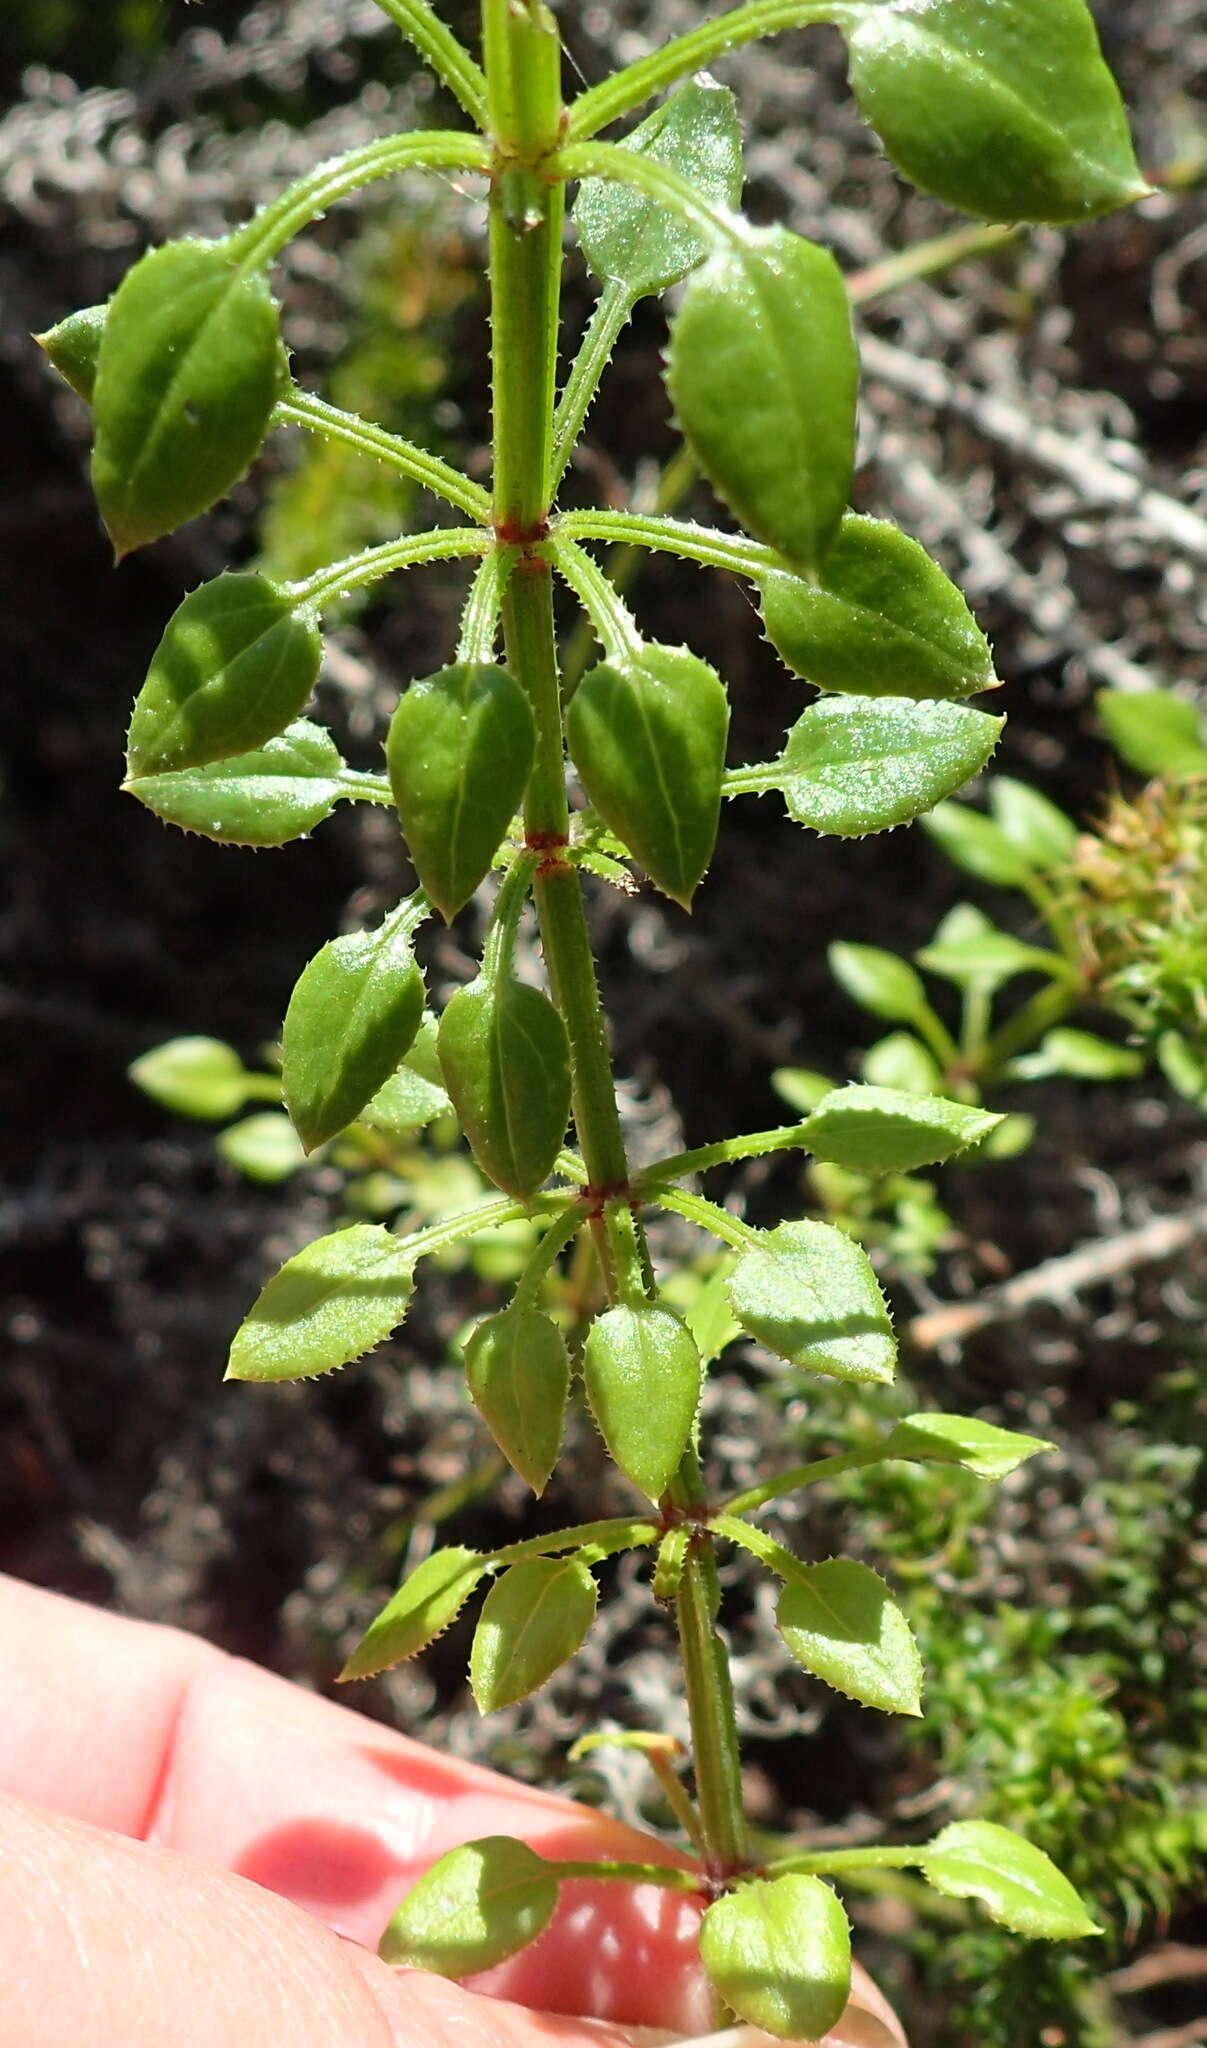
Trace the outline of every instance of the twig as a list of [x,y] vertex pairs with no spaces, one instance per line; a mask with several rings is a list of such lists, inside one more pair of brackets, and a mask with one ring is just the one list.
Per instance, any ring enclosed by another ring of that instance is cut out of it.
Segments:
[[1098,1239],[1051,1260],[983,1294],[976,1302],[945,1306],[914,1319],[907,1327],[907,1338],[916,1349],[927,1350],[964,1338],[980,1328],[1020,1315],[1037,1302],[1064,1303],[1083,1290],[1143,1266],[1164,1260],[1207,1233],[1207,1205],[1206,1201],[1176,1215],[1157,1218],[1114,1237]]
[[1207,1948],[1173,1943],[1158,1947],[1111,1973],[1106,1980],[1112,1994],[1121,1995],[1143,1991],[1160,1985],[1207,1976]]

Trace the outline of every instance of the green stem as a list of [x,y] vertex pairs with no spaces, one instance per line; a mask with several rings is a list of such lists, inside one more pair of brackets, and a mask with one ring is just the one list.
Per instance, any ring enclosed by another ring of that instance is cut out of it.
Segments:
[[441,81],[456,98],[478,128],[484,128],[486,121],[486,81],[482,70],[444,23],[439,20],[427,0],[376,0],[376,4],[396,24]]
[[808,1874],[840,1874],[869,1870],[898,1870],[922,1866],[925,1861],[925,1846],[874,1847],[792,1854],[775,1859],[765,1866],[766,1875],[773,1876],[793,1873]]
[[381,545],[329,566],[306,580],[287,587],[296,602],[320,608],[331,599],[348,595],[355,589],[369,586],[398,571],[440,560],[485,553],[493,544],[489,534],[481,529],[469,528],[439,529]]
[[651,54],[578,96],[569,113],[566,140],[578,142],[626,115],[679,79],[711,65],[715,60],[743,44],[785,30],[834,21],[864,10],[838,4],[840,0],[754,0],[675,38]]
[[651,156],[615,143],[587,142],[559,149],[553,165],[561,177],[573,181],[599,177],[625,186],[666,207],[705,236],[709,244],[725,242],[743,247],[748,246],[752,231],[743,218],[711,205],[700,196],[699,189],[689,178]]
[[666,1865],[612,1861],[546,1861],[546,1867],[560,1882],[575,1879],[647,1883],[686,1893],[701,1894],[705,1889],[700,1872]]
[[1049,1029],[1063,1020],[1085,995],[1080,983],[1061,981],[1051,983],[1026,1001],[1003,1026],[990,1037],[976,1068],[977,1078],[987,1083],[996,1078],[1005,1064],[1017,1054],[1030,1048]]
[[762,795],[782,790],[785,778],[783,767],[779,762],[749,764],[726,773],[722,781],[722,796],[727,799],[745,795]]
[[634,1186],[643,1197],[656,1194],[660,1200],[663,1182],[677,1180],[727,1163],[789,1149],[808,1149],[806,1134],[807,1122],[746,1134],[667,1157],[656,1162],[639,1175]]
[[572,542],[559,537],[545,545],[548,556],[563,579],[578,597],[609,660],[620,663],[640,658],[644,644],[635,621],[609,579],[585,551]]
[[490,496],[479,486],[437,456],[359,416],[346,412],[296,387],[275,407],[274,423],[298,426],[328,441],[339,442],[388,464],[398,473],[414,479],[483,526],[490,523]]
[[488,145],[479,137],[453,131],[433,131],[375,141],[324,164],[291,185],[230,238],[232,251],[246,272],[269,265],[295,235],[334,204],[372,183],[411,169],[489,172],[491,159]]
[[499,620],[509,580],[519,554],[516,548],[496,545],[484,559],[473,580],[461,618],[457,655],[458,662],[488,664],[494,662]]
[[[690,1551],[675,1603],[692,1735],[697,1801],[710,1874],[724,1878],[748,1867],[749,1853],[734,1702],[727,1649],[713,1624],[719,1601],[714,1544],[708,1536]],[[698,1490],[699,1474],[692,1455],[684,1476],[689,1490]]]
[[716,1238],[741,1250],[756,1249],[760,1244],[759,1233],[740,1219],[704,1197],[678,1189],[659,1187],[644,1198],[660,1207],[675,1212]]
[[432,1254],[480,1232],[517,1220],[530,1220],[543,1214],[556,1213],[564,1206],[565,1192],[552,1191],[548,1194],[538,1196],[527,1206],[502,1197],[491,1198],[416,1231],[400,1235],[399,1241],[415,1259]]
[[881,1461],[887,1456],[881,1448],[864,1452],[837,1454],[792,1468],[769,1481],[745,1491],[720,1504],[717,1513],[728,1518],[741,1517],[788,1493]]
[[512,1306],[521,1313],[534,1305],[546,1278],[564,1247],[583,1225],[584,1217],[581,1206],[575,1203],[559,1216],[554,1218],[523,1270],[512,1298]]
[[571,1550],[592,1549],[602,1557],[624,1549],[638,1548],[655,1543],[662,1532],[657,1524],[643,1520],[614,1518],[575,1526],[508,1545],[488,1554],[486,1562],[506,1566],[533,1558]]
[[556,523],[556,536],[582,541],[629,542],[650,550],[668,552],[756,580],[762,575],[785,568],[782,559],[771,548],[740,536],[659,515],[643,515],[620,511],[590,509],[563,514]]
[[623,285],[616,280],[609,280],[596,304],[557,405],[553,426],[553,448],[546,495],[552,503],[567,468],[619,336],[632,317],[633,301]]

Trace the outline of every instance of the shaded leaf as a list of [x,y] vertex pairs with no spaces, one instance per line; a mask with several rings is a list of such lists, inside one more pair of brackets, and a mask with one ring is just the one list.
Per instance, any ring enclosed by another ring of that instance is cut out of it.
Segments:
[[521,802],[535,750],[535,727],[525,691],[508,671],[492,664],[460,663],[412,684],[401,698],[390,725],[386,754],[391,786],[409,850],[423,888],[447,920],[451,920],[483,880]]
[[261,749],[183,770],[139,776],[127,781],[125,788],[163,821],[223,843],[253,847],[277,847],[306,834],[330,815],[341,792],[340,779],[345,765],[326,731],[305,720],[296,722]]
[[598,1595],[592,1574],[579,1559],[532,1558],[511,1566],[493,1586],[484,1605],[474,1638],[470,1664],[471,1687],[480,1713],[490,1713],[534,1693],[581,1646],[595,1616]]
[[828,1094],[805,1123],[800,1143],[821,1158],[861,1173],[907,1172],[949,1158],[985,1137],[1003,1120],[1000,1115],[929,1094],[921,1095],[853,1082]]
[[981,881],[997,886],[1019,887],[1031,879],[1035,864],[1013,844],[996,821],[966,805],[953,802],[941,802],[923,820],[923,827],[950,860]]
[[582,679],[569,706],[567,726],[571,752],[588,797],[609,829],[622,840],[656,886],[686,909],[711,859],[717,832],[729,715],[727,692],[714,670],[687,650],[648,645],[637,662],[598,665]]
[[920,966],[964,989],[973,988],[991,993],[1023,973],[1042,973],[1051,978],[1067,975],[1068,965],[1060,955],[1022,943],[1009,934],[989,925],[964,937],[939,937],[915,956]]
[[963,1416],[924,1412],[906,1417],[896,1423],[884,1445],[884,1456],[960,1466],[987,1480],[998,1481],[1034,1455],[1055,1448],[1049,1442]]
[[93,401],[97,421],[92,471],[99,509],[119,555],[168,533],[209,508],[245,473],[265,438],[282,382],[282,356],[277,309],[263,275],[243,271],[226,243],[181,240],[150,251],[130,270],[110,303],[97,360]]
[[826,834],[856,837],[909,822],[941,798],[950,795],[984,767],[996,745],[1004,721],[965,706],[931,701],[851,696],[825,698],[809,708],[793,728],[777,767],[788,812],[797,822]]
[[1033,866],[1043,869],[1058,868],[1067,861],[1077,842],[1078,830],[1072,819],[1041,792],[1009,776],[996,776],[989,786],[989,811],[1007,839]]
[[1127,204],[1145,194],[1117,86],[1102,59],[1092,18],[1083,0],[882,0],[847,14],[851,83],[861,109],[900,171],[916,185],[955,206],[990,219],[1072,222]]
[[222,1042],[205,1036],[187,1036],[165,1042],[137,1059],[126,1071],[134,1084],[153,1100],[174,1113],[210,1121],[222,1121],[240,1111],[254,1083],[235,1050]]
[[829,253],[782,228],[770,228],[725,242],[693,276],[671,331],[667,381],[678,422],[697,461],[733,513],[752,534],[774,546],[795,568],[816,571],[835,535],[847,503],[853,470],[858,364],[843,276]]
[[302,710],[318,677],[322,645],[315,618],[286,593],[257,574],[227,573],[189,594],[170,620],[135,703],[128,735],[127,760],[130,781],[243,755],[281,735]]
[[407,1133],[422,1127],[453,1108],[442,1081],[438,1052],[438,1028],[436,1019],[429,1011],[424,1017],[408,1053],[398,1071],[387,1080],[360,1112],[360,1120],[389,1133]]
[[690,1442],[701,1391],[702,1368],[695,1342],[679,1318],[665,1308],[653,1306],[616,1306],[595,1319],[588,1334],[583,1356],[583,1375],[591,1410],[613,1460],[640,1491],[656,1502],[666,1490]]
[[479,1166],[496,1185],[520,1200],[528,1200],[549,1176],[564,1139],[570,1108],[569,1047],[561,1015],[541,992],[506,975],[491,986],[481,978],[453,994],[439,1022],[439,1054],[446,1087]]
[[882,949],[839,941],[829,947],[827,957],[831,971],[847,993],[866,1010],[888,1021],[911,1023],[928,1010],[924,986],[912,967],[897,955]]
[[[584,180],[574,208],[573,220],[586,258],[599,279],[620,284],[632,300],[667,289],[707,255],[707,242],[677,217],[640,192],[605,179]],[[689,177],[702,200],[718,208],[737,207],[743,189],[742,136],[734,95],[703,73],[681,87],[625,138],[623,145]]]
[[558,1895],[557,1881],[543,1860],[519,1840],[499,1836],[463,1845],[443,1855],[404,1899],[389,1922],[378,1945],[378,1954],[388,1963],[428,1971],[456,1980],[487,1970],[522,1950],[541,1934],[554,1914]]
[[814,1566],[802,1566],[784,1586],[777,1607],[777,1624],[792,1655],[807,1669],[845,1696],[886,1712],[914,1715],[921,1714],[922,1664],[910,1625],[878,1575],[865,1565],[849,1560],[833,1559]]
[[308,1153],[344,1129],[395,1072],[417,1034],[424,1012],[424,985],[411,946],[418,917],[414,905],[406,901],[376,931],[348,934],[326,944],[308,965],[296,984],[285,1018],[282,1039],[282,1069],[285,1103]]
[[942,1073],[932,1053],[911,1032],[897,1031],[887,1035],[868,1050],[862,1062],[863,1077],[869,1084],[924,1095],[938,1092],[942,1084]]
[[799,1366],[851,1380],[887,1381],[893,1378],[896,1349],[885,1301],[865,1252],[850,1238],[832,1226],[810,1221],[786,1223],[762,1235],[760,1246],[742,1255],[730,1281],[730,1298],[741,1327],[769,1349]]
[[216,1149],[227,1162],[246,1178],[267,1184],[275,1184],[286,1179],[304,1163],[305,1154],[295,1130],[288,1117],[278,1111],[266,1111],[249,1117],[221,1132],[216,1139]]
[[1035,1051],[1014,1060],[1010,1068],[1011,1078],[1031,1080],[1062,1076],[1089,1081],[1106,1081],[1133,1078],[1143,1071],[1146,1061],[1142,1051],[1075,1028],[1059,1027],[1046,1034]]
[[713,1903],[704,1913],[700,1934],[701,1962],[723,2001],[741,2018],[782,2040],[817,2042],[838,2022],[849,1998],[851,1969],[849,1925],[833,1889],[816,1877],[792,1874],[747,1883]]
[[475,1328],[464,1349],[469,1392],[492,1437],[511,1465],[539,1496],[544,1490],[559,1454],[570,1379],[569,1357],[561,1332],[547,1316],[512,1306]]
[[929,1882],[947,1896],[979,1898],[995,1920],[1020,1934],[1047,1939],[1078,1939],[1101,1931],[1091,1920],[1077,1892],[1046,1855],[1014,1831],[989,1822],[971,1821],[952,1823],[919,1852],[919,1864]]
[[328,1372],[354,1360],[386,1339],[403,1320],[412,1288],[414,1258],[404,1242],[382,1226],[365,1224],[345,1228],[315,1241],[288,1260],[264,1288],[233,1341],[226,1378],[264,1382],[304,1378]]
[[422,1651],[451,1625],[484,1575],[487,1563],[479,1554],[457,1545],[437,1550],[413,1571],[374,1621],[339,1673],[341,1682],[373,1676]]
[[955,700],[997,686],[989,644],[976,624],[962,595],[918,544],[890,524],[861,515],[847,514],[814,579],[770,571],[760,579],[761,612],[769,639],[786,665],[803,679],[822,688],[871,698],[894,697],[921,700]]
[[1145,776],[1167,775],[1176,777],[1207,774],[1207,746],[1204,742],[1202,721],[1197,704],[1166,691],[1126,691],[1108,690],[1097,693],[1095,706],[1110,743],[1127,764]]

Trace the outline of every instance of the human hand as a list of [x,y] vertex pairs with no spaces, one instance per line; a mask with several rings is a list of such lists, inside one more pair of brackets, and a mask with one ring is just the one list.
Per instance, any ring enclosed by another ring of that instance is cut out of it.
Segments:
[[[126,1621],[0,1577],[0,2048],[332,2048],[613,2048],[710,2034],[709,1999],[696,1959],[694,1902],[662,1888],[568,1883],[553,1924],[532,1948],[465,1988],[419,1972],[390,1970],[370,1951],[400,1897],[434,1858],[461,1840],[512,1833],[550,1857],[676,1860],[671,1850],[601,1815],[438,1754],[177,1631]],[[905,2048],[904,2036],[881,1996],[857,1966],[851,2003],[826,2048]],[[723,2041],[752,2048],[763,2038],[744,2028]]]

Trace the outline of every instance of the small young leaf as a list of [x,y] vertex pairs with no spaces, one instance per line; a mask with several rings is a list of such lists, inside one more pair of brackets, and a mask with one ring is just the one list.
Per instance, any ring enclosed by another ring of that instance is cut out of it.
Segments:
[[881,949],[839,941],[829,947],[827,957],[831,971],[849,996],[874,1015],[891,1022],[911,1023],[928,1010],[924,986],[911,966],[895,954]]
[[1047,1033],[1033,1053],[1018,1058],[1011,1063],[1010,1078],[1033,1080],[1062,1076],[1089,1081],[1107,1081],[1133,1078],[1144,1070],[1146,1056],[1140,1051],[1079,1029],[1060,1027]]
[[290,1119],[278,1111],[267,1111],[252,1116],[222,1131],[216,1139],[216,1149],[227,1162],[248,1179],[267,1184],[275,1184],[289,1178],[304,1162],[305,1154]]
[[660,1603],[672,1603],[677,1598],[688,1553],[692,1533],[686,1524],[667,1532],[658,1547],[652,1589],[653,1598]]
[[[586,259],[600,281],[619,283],[631,300],[663,291],[703,260],[707,252],[707,242],[678,218],[645,195],[609,180],[591,179],[582,183],[574,210],[574,222]],[[626,137],[623,145],[686,176],[705,202],[720,209],[738,206],[743,182],[741,129],[733,93],[703,74],[685,84]]]
[[240,1111],[248,1097],[250,1078],[237,1052],[223,1042],[204,1036],[189,1036],[167,1041],[138,1058],[127,1070],[130,1080],[155,1102],[177,1114],[212,1121],[223,1121]]
[[830,1225],[798,1220],[764,1233],[759,1247],[742,1255],[729,1285],[733,1310],[744,1330],[775,1353],[802,1367],[850,1380],[887,1381],[893,1378],[896,1349],[885,1301],[865,1252],[848,1236]]
[[244,755],[282,734],[303,708],[317,680],[321,656],[321,639],[314,617],[266,579],[256,574],[226,573],[188,595],[169,622],[134,706],[128,737],[127,758],[130,781]]
[[599,665],[583,678],[570,704],[567,725],[571,752],[587,795],[606,825],[624,842],[657,887],[686,909],[711,859],[717,832],[729,715],[726,691],[715,671],[687,650],[649,645],[638,662]]
[[126,276],[110,304],[97,362],[93,400],[97,420],[92,477],[100,511],[119,555],[170,532],[215,504],[246,471],[264,440],[280,389],[282,357],[277,310],[263,275],[244,273],[226,243],[182,240],[151,250]]
[[348,1364],[387,1338],[403,1322],[412,1287],[414,1257],[404,1242],[381,1225],[347,1227],[313,1242],[286,1262],[264,1288],[233,1341],[226,1378],[236,1380],[271,1382],[311,1377]]
[[1051,978],[1067,974],[1067,965],[1060,955],[1028,945],[986,923],[987,928],[962,936],[939,936],[915,956],[920,966],[960,987],[992,993],[1018,975],[1039,972]]
[[590,1327],[583,1355],[583,1373],[589,1405],[612,1458],[635,1486],[656,1502],[668,1487],[690,1442],[701,1390],[702,1368],[696,1345],[682,1322],[668,1310],[656,1306],[620,1307],[605,1311]]
[[93,397],[98,359],[108,311],[106,304],[87,307],[70,315],[50,329],[35,338],[54,368],[84,402],[90,404]]
[[485,1559],[462,1546],[438,1549],[420,1564],[382,1610],[347,1660],[339,1675],[341,1682],[373,1676],[421,1652],[451,1625],[485,1573]]
[[411,1046],[424,1015],[424,986],[411,946],[417,918],[409,901],[392,913],[376,931],[345,935],[324,946],[299,977],[288,1007],[282,1035],[282,1072],[286,1105],[308,1153],[345,1128],[393,1074]]
[[477,1162],[496,1186],[526,1202],[548,1177],[564,1138],[570,1110],[569,1044],[560,1014],[542,992],[504,975],[493,987],[480,978],[454,994],[441,1017],[438,1044],[444,1081]]
[[668,386],[680,427],[702,469],[742,524],[804,572],[818,571],[846,508],[853,471],[858,365],[845,286],[837,265],[829,253],[782,228],[771,228],[725,244],[694,274],[670,334]]
[[551,1920],[557,1904],[558,1883],[545,1862],[520,1841],[500,1835],[463,1845],[441,1856],[401,1903],[381,1936],[377,1952],[385,1962],[426,1971],[456,1980],[485,1971],[515,1955],[538,1937]]
[[925,1462],[958,1465],[989,1481],[1000,1480],[1034,1455],[1055,1448],[1049,1442],[963,1416],[924,1412],[897,1421],[883,1447],[884,1455]]
[[1167,775],[1173,777],[1207,774],[1207,745],[1204,741],[1203,724],[1197,705],[1166,691],[1127,692],[1108,690],[1097,693],[1095,706],[1110,743],[1127,764],[1145,776]]
[[827,1095],[803,1126],[801,1143],[820,1158],[861,1173],[907,1172],[951,1157],[983,1138],[1003,1120],[999,1114],[956,1103],[936,1095],[919,1095],[853,1082]]
[[785,572],[768,572],[760,581],[761,610],[768,637],[785,664],[801,678],[824,689],[875,698],[952,700],[998,686],[989,645],[959,592],[920,545],[888,523],[861,515],[847,514],[813,581]]
[[545,1490],[559,1453],[570,1378],[569,1356],[560,1331],[547,1316],[513,1306],[478,1325],[465,1346],[465,1362],[470,1395],[501,1452],[538,1496]]
[[966,805],[948,801],[940,803],[922,820],[923,827],[950,860],[979,880],[995,886],[1018,887],[1030,880],[1036,865],[1014,845],[995,821]]
[[867,1566],[850,1560],[832,1559],[812,1567],[802,1566],[782,1590],[777,1607],[777,1625],[792,1655],[811,1672],[845,1696],[882,1711],[916,1716],[921,1714],[922,1663],[910,1625],[878,1575]]
[[870,1085],[922,1095],[938,1093],[942,1085],[942,1073],[932,1053],[911,1032],[897,1031],[887,1035],[868,1050],[862,1062],[863,1079]]
[[794,820],[819,832],[839,836],[860,836],[910,822],[941,798],[950,795],[984,767],[996,745],[1004,720],[956,704],[850,696],[825,698],[809,708],[792,729],[777,768],[787,808]]
[[850,79],[860,107],[899,170],[918,187],[966,211],[991,219],[1072,223],[1142,198],[1147,189],[1136,164],[1118,88],[1102,60],[1091,15],[1083,0],[879,0],[879,4],[851,10]]
[[1102,1932],[1089,1917],[1077,1892],[1046,1855],[1010,1829],[983,1821],[953,1822],[919,1852],[919,1864],[929,1883],[947,1896],[977,1898],[984,1903],[993,1919],[1020,1934],[1038,1938],[1072,1940]]
[[507,670],[490,664],[462,663],[412,684],[402,697],[392,719],[387,742],[388,773],[407,844],[423,889],[448,921],[452,919],[482,881],[522,799],[535,747],[535,727],[525,691]]
[[802,1068],[781,1068],[773,1071],[771,1080],[777,1094],[803,1117],[811,1114],[818,1104],[832,1091],[834,1084],[830,1076]]
[[137,777],[126,782],[126,789],[163,821],[222,843],[248,847],[276,847],[307,834],[330,815],[338,798],[344,764],[327,732],[303,719],[258,750],[197,767]]
[[989,806],[993,817],[1009,842],[1036,868],[1055,869],[1066,863],[1077,841],[1078,832],[1073,820],[1037,790],[1010,777],[998,776],[993,779],[989,791]]
[[588,1568],[576,1557],[560,1558],[533,1558],[511,1566],[492,1588],[483,1607],[474,1638],[470,1664],[471,1686],[479,1712],[486,1715],[536,1692],[581,1645],[594,1619],[597,1602],[596,1584]]
[[833,1890],[814,1876],[791,1874],[746,1883],[709,1906],[700,1925],[700,1953],[705,1972],[726,2004],[741,2018],[777,2038],[797,2042],[818,2042],[837,2023],[848,2001],[851,1975],[850,1934],[846,1916]]

